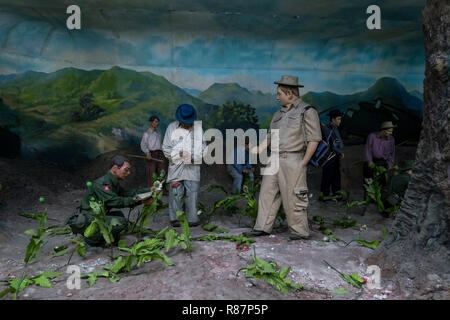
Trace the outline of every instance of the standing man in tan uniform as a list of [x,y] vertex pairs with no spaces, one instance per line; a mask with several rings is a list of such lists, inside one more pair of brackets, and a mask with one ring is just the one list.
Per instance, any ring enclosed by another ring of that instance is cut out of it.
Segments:
[[[301,100],[298,88],[304,86],[298,84],[298,77],[290,76],[282,76],[281,80],[273,83],[278,84],[277,93],[277,99],[282,108],[274,114],[270,126],[270,130],[279,129],[279,171],[272,175],[264,175],[261,187],[258,205],[258,216],[253,230],[243,234],[247,236],[260,236],[269,235],[272,230],[279,208],[282,202],[285,211],[290,232],[290,240],[305,239],[309,237],[309,229],[307,217],[308,195],[307,180],[307,165],[322,138],[318,113],[314,108],[305,109],[308,105]],[[270,146],[270,134],[267,139],[258,146],[251,150],[255,153],[260,153],[266,148]]]

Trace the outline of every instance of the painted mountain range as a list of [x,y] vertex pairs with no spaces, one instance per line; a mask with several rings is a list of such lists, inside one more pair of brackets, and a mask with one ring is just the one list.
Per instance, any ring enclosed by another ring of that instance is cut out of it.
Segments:
[[[341,95],[326,91],[318,93],[311,91],[301,95],[303,100],[310,104],[315,106],[322,114],[322,118],[326,118],[326,111],[333,108],[339,109],[344,111],[349,107],[358,107],[358,102],[363,101],[369,101],[381,98],[385,102],[398,106],[409,109],[420,114],[422,110],[422,104],[421,93],[417,90],[410,93],[405,89],[399,81],[394,78],[384,77],[379,79],[367,90],[348,95]],[[236,83],[215,83],[206,90],[199,94],[198,98],[208,103],[220,105],[228,101],[235,101],[239,103],[248,104],[255,108],[262,127],[267,128],[273,113],[279,109],[279,105],[276,99],[276,95],[259,91],[250,91]]]
[[[150,115],[158,115],[161,119],[161,130],[164,131],[169,122],[174,120],[174,116],[177,106],[183,103],[190,103],[196,106],[200,119],[205,120],[211,106],[185,92],[162,77],[149,72],[140,72],[116,67],[106,70],[97,70],[87,71],[68,67],[52,73],[29,72],[2,80],[0,84],[0,97],[2,101],[0,113],[8,116],[1,118],[0,126],[6,126],[21,137],[24,154],[38,155],[56,162],[63,162],[67,164],[73,164],[95,158],[99,154],[140,142],[141,135],[148,128],[148,119]],[[87,93],[93,94],[90,106],[98,108],[96,116],[83,120],[73,116],[80,112],[80,99]]]
[[[0,77],[0,127],[6,128],[19,136],[22,142],[22,152],[27,155],[34,155],[54,162],[74,165],[84,161],[89,161],[102,153],[139,143],[142,135],[148,126],[149,115],[158,115],[161,120],[160,129],[163,134],[167,125],[173,120],[177,106],[183,103],[191,103],[197,108],[199,119],[204,121],[204,127],[214,127],[213,123],[208,123],[208,115],[213,113],[216,106],[231,101],[250,105],[256,109],[261,127],[267,127],[273,114],[279,107],[274,94],[251,91],[235,83],[220,84],[215,83],[195,97],[168,81],[163,77],[150,72],[142,72],[116,67],[106,70],[93,70],[89,71],[73,68],[65,68],[52,73],[46,73],[29,71],[22,74],[5,75]],[[357,106],[359,101],[381,98],[386,102],[416,111],[421,113],[422,101],[417,97],[407,92],[395,78],[380,78],[368,90],[348,95],[340,95],[329,92],[308,92],[302,96],[305,101],[316,106],[320,112],[332,108],[344,109]]]

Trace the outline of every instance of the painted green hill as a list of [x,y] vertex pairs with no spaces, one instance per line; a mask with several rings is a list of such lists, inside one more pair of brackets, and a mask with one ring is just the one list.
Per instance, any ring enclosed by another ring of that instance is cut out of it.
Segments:
[[[149,72],[139,72],[117,67],[106,70],[95,70],[89,71],[72,68],[65,68],[52,73],[28,72],[0,83],[0,96],[5,104],[19,119],[19,125],[11,129],[22,138],[24,153],[35,153],[56,162],[71,164],[92,159],[101,153],[138,143],[148,124],[149,115],[156,114],[161,118],[160,128],[163,133],[167,124],[174,120],[175,109],[182,103],[190,103],[197,108],[199,119],[207,121],[208,112],[213,107],[188,94],[162,77]],[[75,121],[73,115],[81,110],[80,97],[90,92],[93,97],[92,103],[104,110],[98,118],[88,121]],[[62,156],[67,151],[71,157]]]

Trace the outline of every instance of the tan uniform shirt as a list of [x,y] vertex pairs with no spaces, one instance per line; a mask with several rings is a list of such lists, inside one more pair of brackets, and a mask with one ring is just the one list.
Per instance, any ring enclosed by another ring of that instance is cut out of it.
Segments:
[[[270,130],[275,129],[279,129],[279,152],[292,152],[305,151],[307,147],[304,140],[308,142],[315,141],[321,141],[322,137],[321,132],[319,116],[316,110],[312,108],[308,109],[305,113],[304,123],[305,127],[302,128],[303,125],[301,117],[304,108],[308,105],[300,99],[297,99],[292,105],[290,110],[286,112],[284,107],[276,112],[273,117],[270,126]],[[304,132],[306,135],[306,140],[304,134]]]

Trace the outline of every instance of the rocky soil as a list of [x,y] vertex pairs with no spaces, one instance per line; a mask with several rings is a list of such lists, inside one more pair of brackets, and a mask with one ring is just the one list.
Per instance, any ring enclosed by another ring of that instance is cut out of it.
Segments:
[[[166,266],[160,261],[151,261],[127,273],[121,274],[121,279],[113,284],[107,278],[99,278],[92,288],[83,278],[80,290],[69,290],[65,282],[70,275],[66,272],[70,253],[56,258],[52,253],[53,247],[65,245],[72,249],[71,235],[62,235],[47,238],[34,263],[24,268],[24,257],[30,236],[23,233],[28,229],[37,228],[38,221],[20,216],[24,211],[37,213],[47,210],[49,218],[48,225],[61,225],[67,216],[71,215],[86,189],[85,182],[93,180],[106,172],[111,154],[104,154],[89,165],[73,169],[61,168],[54,165],[33,163],[22,159],[0,159],[0,181],[3,187],[0,210],[0,292],[7,287],[7,280],[25,275],[30,278],[46,270],[58,270],[64,274],[54,280],[51,288],[30,286],[20,293],[19,299],[191,299],[195,300],[212,299],[254,300],[293,299],[449,299],[449,274],[430,274],[426,276],[427,281],[418,287],[414,283],[414,277],[397,276],[394,270],[381,270],[380,289],[369,289],[366,283],[361,290],[351,286],[326,264],[324,260],[341,272],[369,277],[367,258],[372,250],[353,241],[359,237],[365,240],[383,240],[382,229],[389,230],[392,219],[382,217],[373,206],[354,208],[347,212],[344,203],[317,202],[321,171],[311,170],[309,174],[310,202],[309,209],[311,236],[308,240],[288,241],[288,232],[286,224],[278,220],[272,235],[257,238],[247,251],[236,249],[236,243],[222,241],[206,242],[194,241],[191,255],[179,248],[170,250],[167,254],[176,266]],[[255,255],[267,261],[274,261],[281,267],[292,266],[288,276],[289,280],[305,285],[303,290],[285,295],[261,279],[246,278],[239,270],[254,262],[251,257]],[[342,166],[343,174],[343,186],[350,191],[352,200],[362,200],[360,156],[363,146],[351,146],[348,150]],[[224,197],[220,190],[208,191],[208,186],[219,184],[229,188],[232,183],[223,166],[205,166],[202,170],[202,183],[199,201],[209,207]],[[88,248],[84,260],[75,253],[70,260],[70,265],[78,265],[83,273],[89,273],[110,263],[111,249]],[[230,235],[237,235],[252,228],[251,219],[220,210],[212,217],[211,223],[227,229]],[[145,182],[143,164],[139,158],[133,158],[132,163],[134,170],[123,187],[142,187]],[[147,226],[155,231],[170,226],[167,209],[163,209]],[[340,242],[327,241],[318,224],[312,221],[313,216],[322,216]],[[357,219],[357,226],[350,228],[333,227],[333,220]],[[414,158],[414,149],[406,146],[398,151],[398,158]],[[199,226],[190,229],[194,237],[208,233]],[[129,245],[136,241],[134,234],[123,237]],[[134,220],[141,206],[130,212],[130,220]],[[130,154],[137,150],[124,150],[122,154]],[[41,195],[47,200],[43,203],[37,201]],[[237,204],[241,209],[245,204],[243,199]],[[346,294],[335,292],[340,288],[345,289]],[[117,256],[122,253],[115,248],[113,254]],[[4,299],[13,298],[10,293]],[[128,209],[123,212],[128,215]]]

